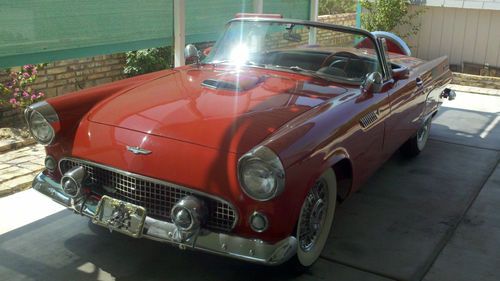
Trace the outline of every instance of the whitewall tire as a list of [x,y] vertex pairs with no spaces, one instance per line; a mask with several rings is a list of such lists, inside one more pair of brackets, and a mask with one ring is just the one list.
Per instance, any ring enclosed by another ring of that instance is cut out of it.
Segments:
[[422,152],[426,145],[430,134],[431,124],[432,118],[428,118],[422,125],[414,136],[408,140],[401,146],[400,150],[403,155],[407,157],[414,157],[418,155]]
[[335,172],[331,169],[327,169],[310,189],[302,205],[298,221],[296,235],[298,243],[296,259],[299,265],[305,268],[309,267],[317,261],[328,239],[335,212],[337,197],[337,186]]

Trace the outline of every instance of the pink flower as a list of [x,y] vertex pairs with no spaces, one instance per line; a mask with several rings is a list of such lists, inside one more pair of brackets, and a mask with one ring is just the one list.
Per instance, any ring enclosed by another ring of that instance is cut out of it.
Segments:
[[18,104],[17,103],[17,100],[14,98],[13,98],[9,100],[9,104],[10,103],[14,105]]
[[31,75],[29,73],[25,72],[22,74],[24,78],[29,78]]
[[22,95],[24,96],[22,97],[26,97],[24,98],[29,97],[29,93],[25,91],[24,91]]
[[20,95],[18,94],[20,93],[17,92],[13,93],[14,98],[15,97],[18,97]]
[[44,97],[44,93],[40,92],[38,94],[38,98],[40,98]]
[[38,97],[34,94],[31,95],[31,100],[34,100]]

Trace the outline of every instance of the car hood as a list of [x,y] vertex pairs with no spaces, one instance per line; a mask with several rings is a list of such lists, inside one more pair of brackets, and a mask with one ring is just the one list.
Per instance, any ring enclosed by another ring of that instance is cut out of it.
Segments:
[[173,73],[141,85],[124,93],[105,100],[92,109],[88,116],[89,121],[136,131],[236,153],[246,152],[288,121],[311,108],[345,92],[345,88],[329,85],[322,81],[314,81],[307,77],[291,73],[249,68],[243,71],[233,68],[203,66],[198,68],[194,67],[183,67]]

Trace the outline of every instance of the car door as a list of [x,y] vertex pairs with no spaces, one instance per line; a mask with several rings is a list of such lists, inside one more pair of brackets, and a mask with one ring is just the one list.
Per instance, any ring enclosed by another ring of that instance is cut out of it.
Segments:
[[359,108],[363,108],[361,112],[356,117],[356,119],[361,129],[351,136],[350,151],[356,173],[355,186],[359,183],[365,182],[380,166],[384,161],[383,154],[383,150],[385,126],[385,120],[390,111],[390,106],[388,100],[388,93],[385,89],[380,92],[369,94],[362,94],[355,102]]
[[[416,70],[412,70],[407,78],[396,80],[388,93],[388,97],[390,109],[390,113],[386,120],[386,128],[384,140],[384,153],[386,158],[390,157],[404,142],[414,135],[423,123],[422,114],[425,108],[426,94],[426,87],[429,81],[422,76],[422,72]],[[391,69],[398,66],[392,65],[386,51],[386,59]]]

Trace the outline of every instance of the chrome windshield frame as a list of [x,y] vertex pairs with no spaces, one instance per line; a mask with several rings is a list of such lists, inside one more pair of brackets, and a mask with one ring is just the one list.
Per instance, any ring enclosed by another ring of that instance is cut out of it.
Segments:
[[[235,18],[227,22],[226,27],[230,24],[234,22],[265,22],[287,24],[294,24],[303,25],[309,27],[314,27],[326,29],[334,31],[342,32],[365,36],[365,37],[370,39],[375,47],[375,52],[377,57],[378,63],[385,81],[391,79],[390,73],[387,68],[385,64],[385,60],[378,40],[376,36],[370,32],[363,29],[353,27],[330,24],[326,23],[309,21],[306,20],[288,19],[266,18],[256,17],[244,17],[240,18]],[[215,43],[214,48],[219,41],[224,35],[224,32]]]

